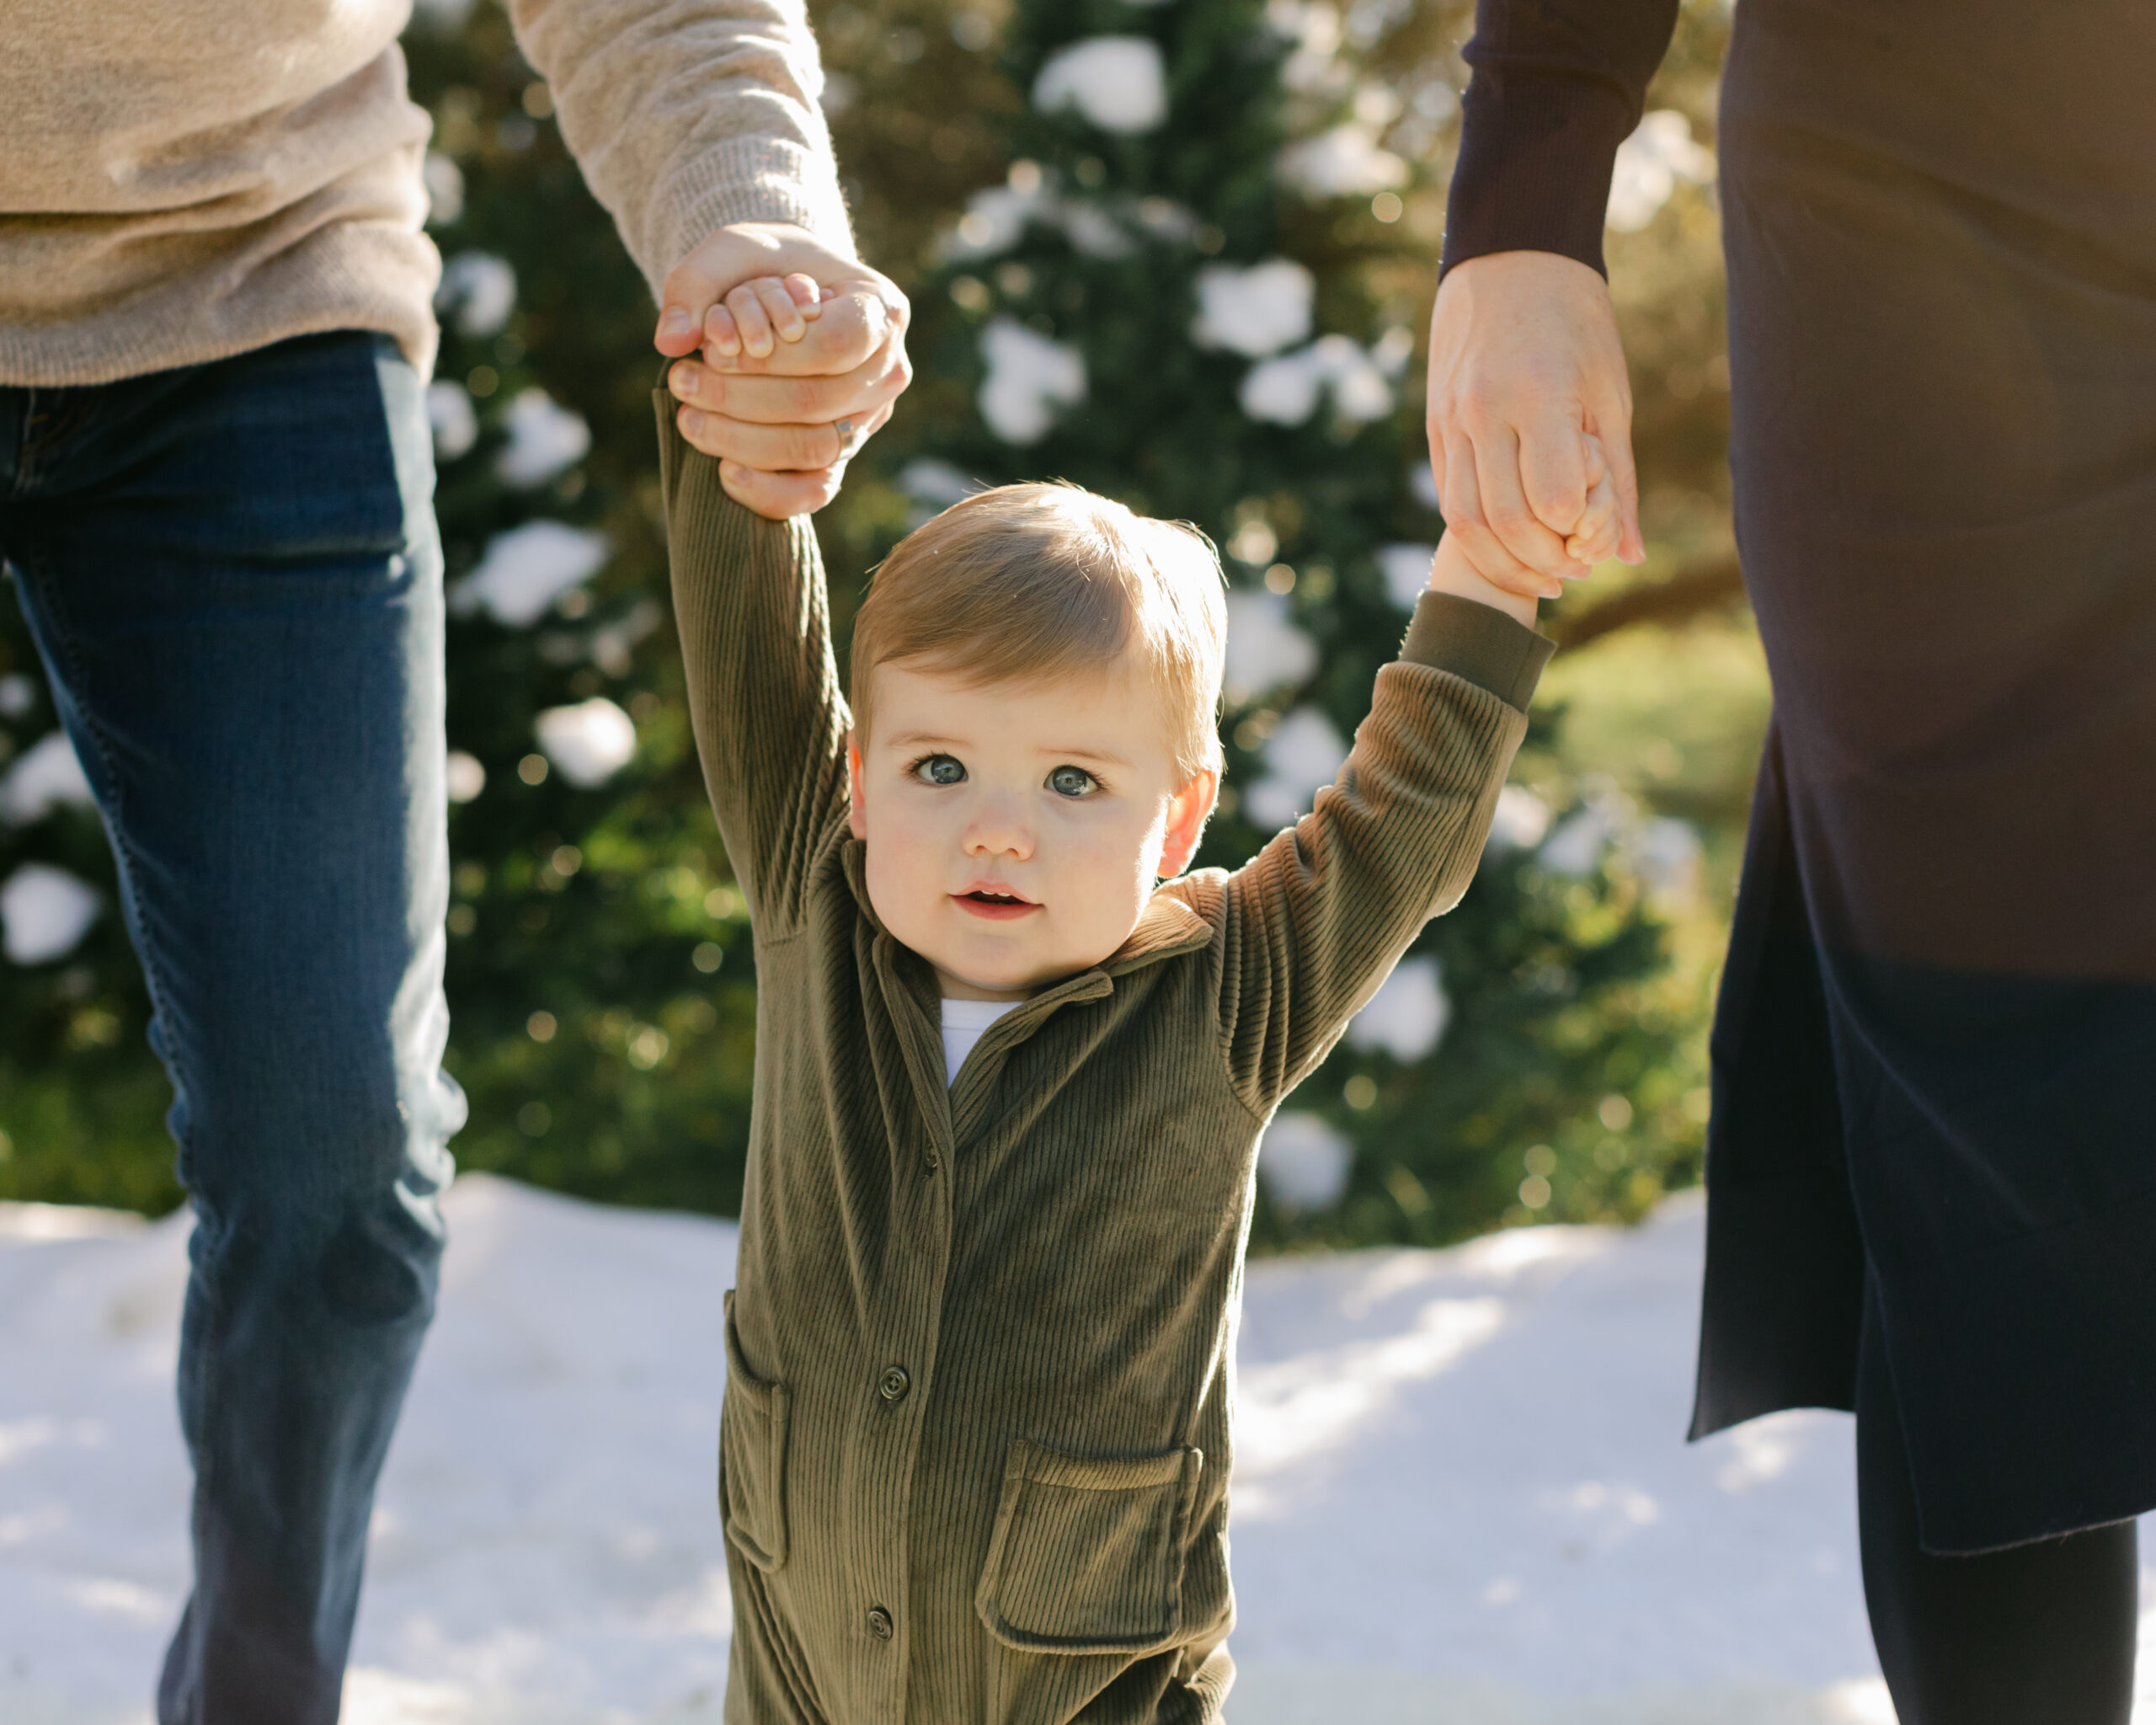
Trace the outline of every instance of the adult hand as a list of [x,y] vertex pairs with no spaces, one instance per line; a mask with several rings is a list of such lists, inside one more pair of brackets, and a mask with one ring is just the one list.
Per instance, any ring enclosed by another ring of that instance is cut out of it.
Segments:
[[1522,597],[1555,597],[1564,579],[1585,576],[1588,568],[1569,555],[1565,542],[1587,516],[1593,480],[1587,435],[1598,438],[1617,495],[1617,555],[1632,563],[1644,559],[1630,441],[1631,395],[1607,286],[1593,269],[1555,254],[1522,251],[1487,254],[1456,265],[1444,277],[1433,307],[1426,414],[1432,462],[1446,526],[1482,578]]
[[[695,446],[721,459],[721,484],[737,501],[773,520],[814,511],[835,497],[847,460],[885,422],[912,374],[904,346],[910,308],[903,293],[880,273],[834,251],[801,228],[746,222],[719,229],[701,244],[667,277],[655,346],[682,361],[669,371],[683,436]],[[778,280],[806,276],[823,294],[811,317],[802,320]]]

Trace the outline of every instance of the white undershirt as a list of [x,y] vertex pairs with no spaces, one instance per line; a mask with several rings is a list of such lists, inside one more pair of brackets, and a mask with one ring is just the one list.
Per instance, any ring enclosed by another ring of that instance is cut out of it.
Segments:
[[974,1001],[945,997],[941,1003],[941,1026],[947,1072],[947,1087],[953,1082],[969,1054],[993,1023],[1022,1002]]

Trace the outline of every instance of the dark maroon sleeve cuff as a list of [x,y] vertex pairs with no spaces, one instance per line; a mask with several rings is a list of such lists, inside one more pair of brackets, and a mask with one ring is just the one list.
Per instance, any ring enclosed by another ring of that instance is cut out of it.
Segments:
[[1621,93],[1600,81],[1542,76],[1509,76],[1477,72],[1464,99],[1461,148],[1451,186],[1441,272],[1470,258],[1505,251],[1534,250],[1571,257],[1606,275],[1602,242],[1615,153],[1638,120]]
[[1451,188],[1443,267],[1502,250],[1535,250],[1571,257],[1604,274],[1602,239],[1614,158],[1620,144],[1640,121],[1646,90],[1673,35],[1679,0],[1477,0],[1476,31],[1462,52],[1473,73],[1464,99],[1460,150]]

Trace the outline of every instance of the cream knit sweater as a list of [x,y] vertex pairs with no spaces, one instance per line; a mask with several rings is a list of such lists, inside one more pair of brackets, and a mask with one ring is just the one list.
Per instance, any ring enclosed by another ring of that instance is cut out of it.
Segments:
[[[412,0],[0,0],[0,384],[83,385],[224,357],[300,334],[351,328],[388,332],[423,372],[430,368],[436,338],[430,303],[440,259],[422,231],[428,115],[408,99],[398,37]],[[798,222],[842,251],[851,243],[819,101],[822,76],[802,0],[508,0],[520,46],[551,85],[564,136],[654,289],[690,248],[719,224],[750,220]]]

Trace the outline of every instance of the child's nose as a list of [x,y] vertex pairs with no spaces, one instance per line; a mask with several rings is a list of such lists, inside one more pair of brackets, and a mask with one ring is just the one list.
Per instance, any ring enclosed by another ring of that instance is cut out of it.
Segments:
[[1016,800],[997,798],[986,800],[977,809],[965,835],[968,854],[980,857],[1008,855],[1021,861],[1030,857],[1033,847],[1032,833]]

